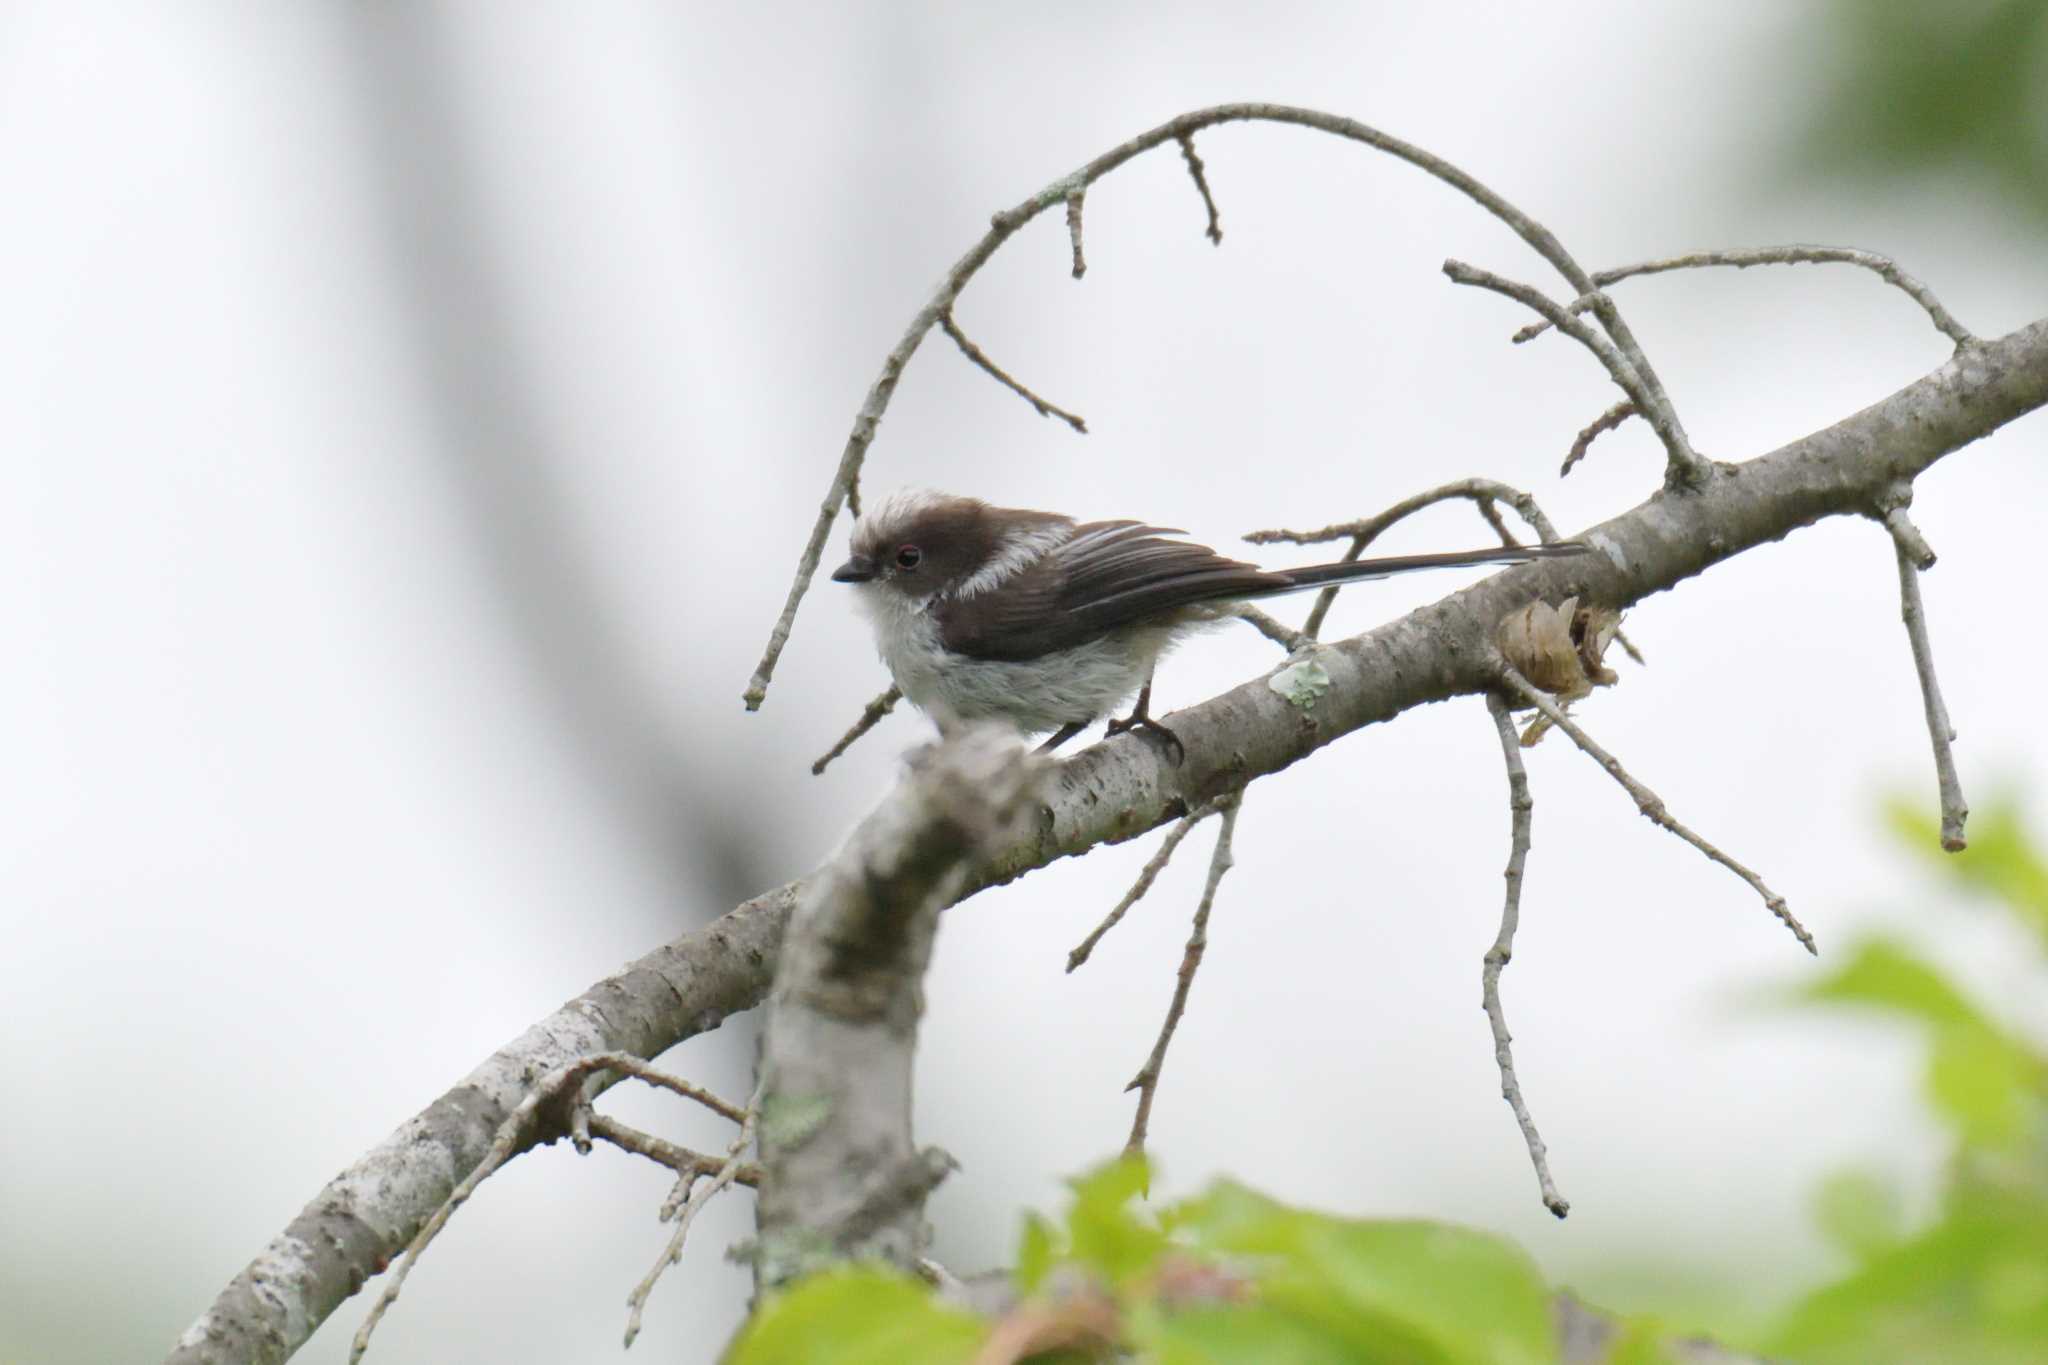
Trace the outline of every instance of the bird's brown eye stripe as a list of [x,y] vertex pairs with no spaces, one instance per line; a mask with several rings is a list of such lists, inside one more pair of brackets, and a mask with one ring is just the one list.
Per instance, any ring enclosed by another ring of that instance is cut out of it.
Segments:
[[905,569],[914,569],[920,564],[923,556],[921,551],[917,546],[905,544],[898,549],[895,556],[896,564]]

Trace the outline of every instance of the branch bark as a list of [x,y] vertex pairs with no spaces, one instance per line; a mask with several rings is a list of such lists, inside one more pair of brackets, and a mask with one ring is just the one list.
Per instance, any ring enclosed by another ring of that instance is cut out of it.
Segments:
[[890,798],[860,825],[837,855],[805,884],[784,937],[762,1042],[761,1163],[765,1177],[757,1200],[756,1286],[769,1290],[827,1262],[852,1257],[878,1258],[912,1270],[923,1250],[923,1198],[953,1165],[938,1149],[916,1150],[911,1127],[913,1054],[923,1003],[922,984],[942,909],[958,896],[983,857],[1016,841],[1025,831],[1053,762],[1022,749],[1003,726],[962,729],[922,755]]
[[[1834,515],[1869,515],[1897,484],[2048,400],[2048,318],[1998,339],[1960,348],[1942,367],[1856,414],[1742,465],[1715,465],[1697,489],[1667,489],[1581,536],[1600,553],[1519,565],[1371,631],[1316,650],[1331,687],[1310,709],[1300,709],[1258,678],[1171,717],[1186,754],[1178,768],[1142,737],[1109,739],[1061,763],[1028,828],[960,889],[960,897],[1101,844],[1129,839],[1293,763],[1342,736],[1422,704],[1491,687],[1492,632],[1502,615],[1538,596],[1626,607],[1752,548]],[[383,1268],[484,1153],[532,1077],[588,1052],[619,1049],[649,1058],[764,998],[784,928],[807,879],[774,889],[627,967],[536,1025],[329,1184],[183,1336],[169,1359],[178,1362],[281,1361],[297,1348],[340,1302]]]

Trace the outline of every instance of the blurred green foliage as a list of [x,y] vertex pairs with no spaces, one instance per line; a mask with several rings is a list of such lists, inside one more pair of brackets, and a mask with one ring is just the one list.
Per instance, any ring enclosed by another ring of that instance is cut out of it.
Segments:
[[868,1268],[850,1268],[810,1279],[761,1314],[733,1350],[732,1365],[765,1365],[769,1362],[969,1361],[1004,1324],[1036,1328],[1034,1340],[1071,1342],[1068,1359],[1096,1358],[1070,1351],[1119,1343],[1144,1361],[1182,1363],[1221,1361],[1427,1365],[1541,1365],[1556,1359],[1549,1291],[1532,1261],[1507,1241],[1472,1230],[1420,1221],[1348,1220],[1288,1207],[1227,1180],[1194,1199],[1157,1210],[1142,1201],[1150,1174],[1144,1160],[1126,1157],[1072,1182],[1073,1200],[1062,1222],[1028,1219],[1016,1261],[1017,1306],[1002,1320],[962,1335],[961,1323],[976,1323],[911,1282]]
[[2048,225],[2048,0],[1832,0],[1799,51],[1813,54],[1823,94],[1799,154],[1803,173],[1843,174],[1884,182],[1920,176],[1931,170],[1965,170],[1981,175],[1992,190],[2035,223]]
[[[1876,937],[1855,948],[1841,966],[1797,993],[1801,1001],[1821,1008],[1862,1010],[1906,1024],[1927,1038],[1924,1086],[1929,1103],[1951,1132],[1952,1143],[1935,1213],[1918,1230],[1904,1228],[1898,1193],[1877,1176],[1845,1172],[1823,1186],[1816,1204],[1821,1227],[1853,1263],[1849,1274],[1795,1304],[1766,1346],[1801,1365],[1882,1365],[1932,1361],[1977,1365],[2035,1365],[2048,1360],[2048,1052],[1999,1021],[1990,1003],[1977,1001],[1934,966],[1897,941]],[[1972,819],[1969,849],[1955,856],[1940,853],[1934,819],[1897,802],[1886,813],[1903,847],[1924,857],[1942,884],[2013,920],[2048,985],[2048,870],[2015,805],[2004,802]]]
[[[993,1319],[964,1312],[910,1279],[875,1267],[846,1267],[808,1280],[768,1304],[733,1346],[730,1365],[968,1362],[997,1347],[999,1358],[1059,1362],[1120,1358],[1175,1365],[1225,1361],[1285,1365],[1540,1365],[1558,1360],[1557,1297],[1527,1255],[1505,1240],[1467,1228],[1418,1221],[1344,1219],[1284,1205],[1228,1180],[1183,1203],[1156,1208],[1143,1201],[1151,1173],[1142,1160],[1124,1159],[1078,1178],[1064,1219],[1026,1218],[1016,1256],[1014,1306]],[[1870,1172],[1843,1172],[1823,1183],[1814,1200],[1817,1224],[1848,1262],[1846,1274],[1795,1302],[1755,1347],[1789,1365],[2042,1365],[2048,1361],[2048,1053],[1907,944],[1878,936],[1849,949],[1840,964],[1791,993],[1799,1008],[1862,1012],[1925,1036],[1924,1093],[1952,1142],[1934,1209],[1910,1226],[1898,1188]],[[1900,845],[1927,859],[1939,885],[2010,919],[2048,986],[2048,868],[2016,806],[2004,803],[1974,817],[1966,853],[1942,855],[1933,821],[1903,803],[1886,810]],[[1653,1320],[1614,1319],[1597,1358],[1610,1365],[1701,1359]]]

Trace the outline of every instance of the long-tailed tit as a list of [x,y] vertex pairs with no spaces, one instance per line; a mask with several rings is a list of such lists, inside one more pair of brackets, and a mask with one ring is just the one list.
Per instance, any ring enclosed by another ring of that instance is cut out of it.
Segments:
[[1151,674],[1159,657],[1187,634],[1232,617],[1244,601],[1431,568],[1510,564],[1585,550],[1578,542],[1374,559],[1271,571],[1225,557],[1202,545],[1167,538],[1185,533],[1128,520],[1082,522],[1050,512],[994,507],[979,500],[919,490],[895,494],[871,506],[853,529],[850,557],[831,577],[854,586],[872,621],[880,656],[904,696],[923,710],[966,719],[999,718],[1026,735],[1054,732],[1041,748],[1049,750],[1137,694],[1133,715],[1109,724],[1110,734],[1137,727],[1157,732],[1179,751],[1179,740],[1148,715]]

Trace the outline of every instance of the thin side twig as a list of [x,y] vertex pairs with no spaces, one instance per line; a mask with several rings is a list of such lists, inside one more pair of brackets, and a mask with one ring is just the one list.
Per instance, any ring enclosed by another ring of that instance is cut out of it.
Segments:
[[1207,215],[1207,224],[1205,232],[1213,244],[1220,245],[1223,236],[1218,209],[1207,181],[1205,165],[1196,152],[1192,135],[1185,133],[1177,138],[1183,158],[1192,179],[1203,201]]
[[[592,1114],[588,1121],[590,1134],[625,1151],[652,1161],[687,1179],[714,1177],[723,1167],[727,1158],[716,1157],[675,1144],[604,1114]],[[750,1188],[757,1188],[762,1177],[759,1165],[744,1162],[735,1173],[733,1183]]]
[[1044,399],[996,365],[958,326],[951,312],[941,314],[939,321],[942,328],[970,361],[1027,401],[1042,416],[1055,417],[1065,422],[1078,433],[1086,434],[1087,427],[1084,419]]
[[705,1180],[694,1183],[676,1218],[676,1225],[660,1257],[628,1296],[629,1314],[622,1343],[629,1349],[641,1329],[644,1306],[655,1285],[668,1267],[678,1262],[689,1230],[697,1215],[708,1202],[736,1182],[745,1164],[741,1158],[754,1138],[761,1093],[758,1085],[748,1105],[740,1131],[728,1148],[724,1162]]
[[[1589,350],[1655,431],[1665,448],[1672,471],[1691,483],[1705,477],[1708,465],[1692,448],[1673,410],[1614,341],[1600,334],[1565,307],[1533,287],[1449,258],[1441,269],[1454,283],[1488,290],[1518,301],[1543,317]],[[1604,295],[1593,297],[1588,305],[1597,312],[1612,305]]]
[[1519,542],[1509,529],[1500,513],[1497,503],[1490,497],[1482,496],[1476,499],[1476,508],[1481,516],[1495,532],[1504,547],[1515,547]]
[[[1251,532],[1243,537],[1250,544],[1314,544],[1350,537],[1351,543],[1342,557],[1342,562],[1355,562],[1375,539],[1396,523],[1428,507],[1458,498],[1473,501],[1508,546],[1516,543],[1499,516],[1496,504],[1506,502],[1547,543],[1560,537],[1531,494],[1496,481],[1473,477],[1451,482],[1406,498],[1372,517],[1333,525],[1307,532],[1274,529]],[[1332,586],[1319,591],[1299,639],[1315,640],[1339,590]]]
[[813,763],[811,770],[814,776],[822,774],[828,765],[845,752],[893,710],[902,697],[900,689],[892,684],[887,690],[869,702],[856,722],[826,753]]
[[1501,973],[1512,957],[1527,855],[1531,845],[1533,804],[1518,735],[1506,704],[1497,693],[1488,693],[1485,699],[1499,735],[1508,780],[1511,821],[1510,856],[1504,872],[1505,895],[1498,937],[1483,958],[1482,985],[1483,1007],[1490,1024],[1503,1095],[1511,1107],[1537,1175],[1542,1202],[1560,1220],[1569,1213],[1569,1203],[1558,1193],[1547,1160],[1547,1151],[1524,1100],[1514,1068],[1511,1049],[1512,1038],[1506,1023],[1498,985]]
[[1217,805],[1207,804],[1186,815],[1170,830],[1153,856],[1144,866],[1135,882],[1101,922],[1069,954],[1066,970],[1069,974],[1086,962],[1099,942],[1150,889],[1158,876],[1168,864],[1181,843],[1198,823],[1217,811]]
[[1612,406],[1578,433],[1560,470],[1560,477],[1568,475],[1574,466],[1585,457],[1594,441],[1601,435],[1616,428],[1629,417],[1640,413],[1633,400],[1623,399]]
[[[607,1071],[619,1071],[693,1100],[726,1117],[739,1119],[741,1111],[713,1094],[652,1067],[639,1058],[615,1051],[584,1056],[553,1069],[536,1081],[499,1128],[488,1154],[453,1190],[413,1237],[353,1338],[350,1350],[350,1365],[360,1361],[379,1322],[398,1297],[412,1268],[459,1208],[481,1184],[519,1152],[531,1126],[538,1122],[544,1107],[562,1099],[591,1076]],[[588,1122],[587,1113],[571,1116],[574,1126]],[[573,1106],[580,1112],[584,1107],[580,1101]],[[587,1138],[578,1145],[587,1148]]]
[[[1891,258],[1862,249],[1802,244],[1792,244],[1774,247],[1729,249],[1684,253],[1597,272],[1591,277],[1596,286],[1604,287],[1629,278],[1684,269],[1731,267],[1739,269],[1772,264],[1845,263],[1868,270],[1906,294],[1925,311],[1933,325],[1960,348],[1974,343],[1978,338],[1954,318],[1925,284],[1902,269]],[[1534,323],[1515,336],[1517,341],[1527,340],[1549,327],[1549,322]]]
[[1077,189],[1065,200],[1066,220],[1070,240],[1072,264],[1071,269],[1072,278],[1079,280],[1086,274],[1086,264],[1083,247],[1083,214],[1084,192]]
[[1176,987],[1158,1038],[1147,1060],[1125,1090],[1138,1090],[1140,1097],[1124,1152],[1128,1155],[1142,1154],[1150,1116],[1166,1054],[1186,1006],[1192,984],[1206,950],[1208,921],[1221,879],[1233,864],[1231,843],[1242,794],[1217,802],[1221,818],[1205,887],[1193,919],[1191,932],[1177,976]]
[[1249,604],[1240,604],[1234,613],[1261,633],[1290,653],[1308,643],[1308,637],[1259,609]]
[[[1171,141],[1179,142],[1209,209],[1212,240],[1220,241],[1221,229],[1191,138],[1201,130],[1232,122],[1258,122],[1297,126],[1365,145],[1412,165],[1470,199],[1509,228],[1562,275],[1578,297],[1597,289],[1591,278],[1549,229],[1461,168],[1417,146],[1358,121],[1312,109],[1265,103],[1234,103],[1187,112],[1130,139],[1048,185],[1015,206],[991,215],[989,230],[960,257],[916,314],[885,358],[858,411],[761,658],[742,698],[748,710],[758,710],[793,626],[794,617],[816,573],[832,524],[843,506],[859,514],[859,480],[864,461],[901,376],[926,335],[952,307],[970,281],[1004,243],[1038,215],[1067,200],[1145,152]],[[1610,300],[1598,305],[1597,317],[1664,411],[1669,405],[1653,366]]]
[[1572,739],[1575,745],[1597,762],[1634,799],[1642,815],[1737,875],[1757,892],[1773,915],[1778,918],[1810,953],[1817,955],[1817,946],[1811,934],[1793,914],[1784,899],[1768,888],[1758,875],[1711,844],[1670,814],[1661,798],[1627,771],[1618,759],[1598,744],[1542,691],[1534,686],[1503,658],[1496,661],[1497,673],[1506,685]]
[[1933,564],[1936,557],[1902,506],[1893,506],[1884,517],[1894,543],[1900,585],[1901,613],[1920,685],[1936,771],[1941,813],[1940,847],[1949,852],[1959,852],[1968,846],[1964,831],[1969,810],[1959,782],[1952,749],[1956,734],[1938,683],[1919,582],[1920,571]]

